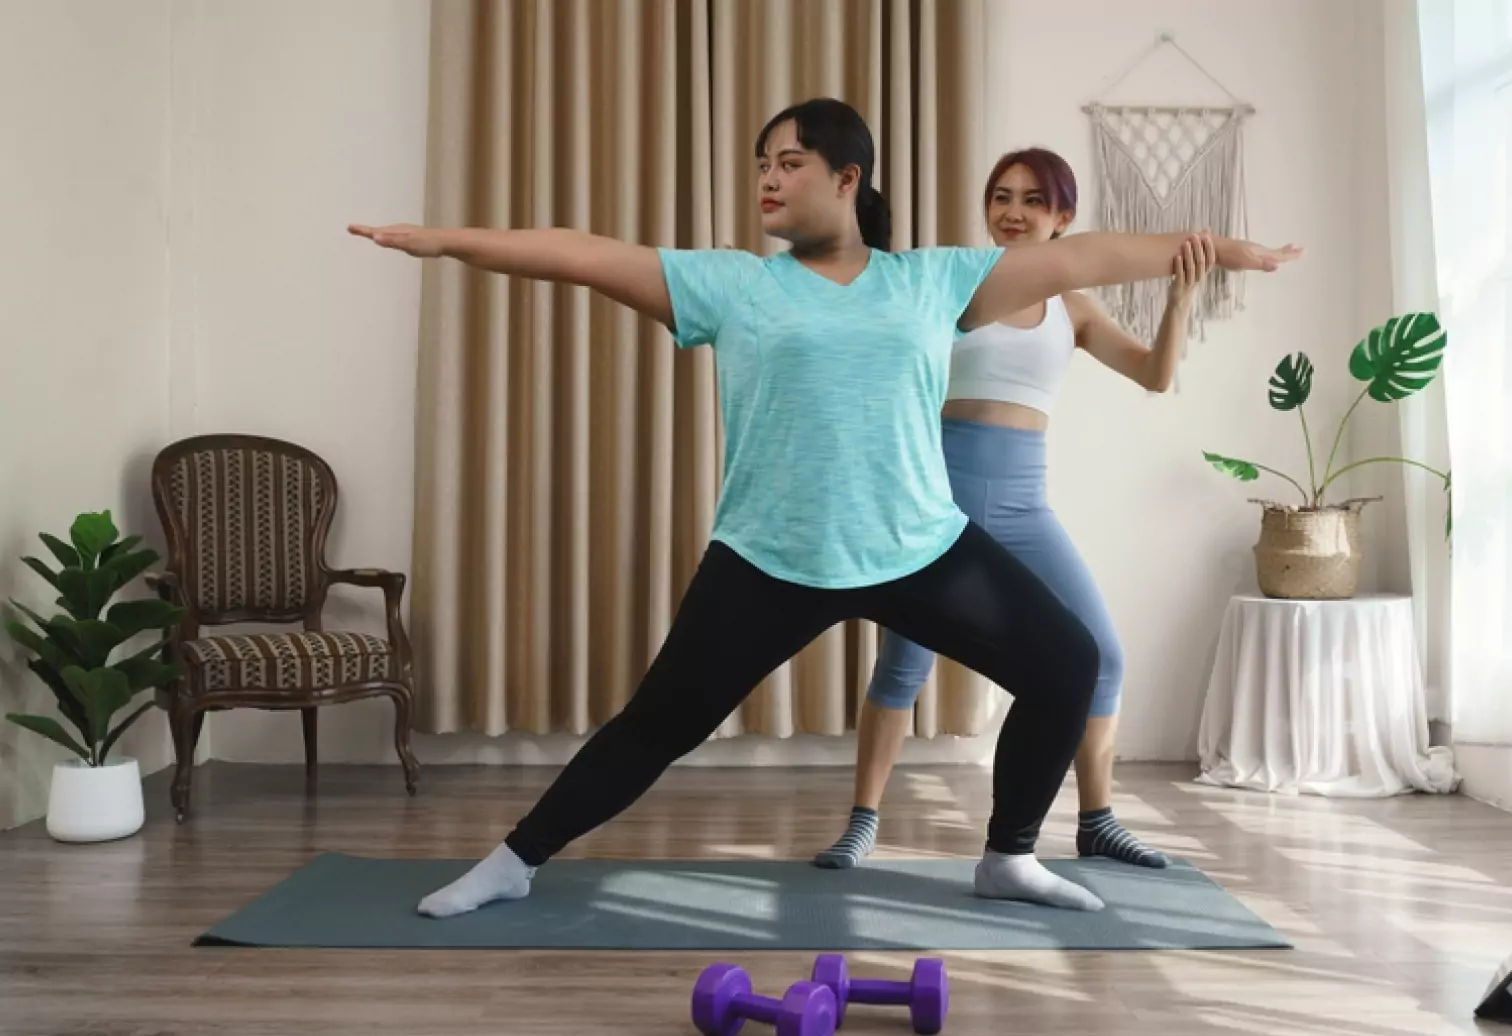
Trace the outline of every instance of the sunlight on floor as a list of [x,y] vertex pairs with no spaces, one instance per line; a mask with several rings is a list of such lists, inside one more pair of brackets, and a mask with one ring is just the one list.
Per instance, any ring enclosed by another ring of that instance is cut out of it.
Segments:
[[1168,854],[1185,857],[1195,862],[1204,859],[1212,860],[1217,859],[1216,855],[1207,850],[1201,839],[1195,836],[1170,831],[1150,832],[1140,829],[1138,834],[1147,844]]
[[[1340,890],[1352,898],[1383,901],[1387,904],[1411,904],[1436,908],[1440,911],[1480,916],[1489,915],[1507,915],[1507,919],[1495,922],[1512,926],[1512,903],[1503,898],[1494,905],[1483,902],[1471,902],[1463,898],[1430,897],[1423,895],[1411,895],[1396,889],[1389,890],[1371,889],[1360,887],[1348,887]],[[1474,892],[1500,893],[1500,887],[1474,888]]]
[[675,913],[650,908],[619,900],[595,900],[591,905],[605,913],[639,918],[643,920],[661,922],[678,927],[691,928],[754,940],[766,940],[776,946],[778,935],[754,927],[699,917],[685,911]]
[[1243,959],[1186,954],[1156,958],[1156,965],[1170,991],[1197,1003],[1222,1000],[1223,1007],[1199,1012],[1208,1021],[1234,1024],[1243,1031],[1267,1033],[1317,1033],[1402,1034],[1406,1036],[1428,1033],[1458,1031],[1443,1019],[1422,1009],[1415,997],[1372,975],[1323,974],[1309,975],[1306,968],[1287,974],[1260,972]]
[[1512,938],[1512,929],[1503,921],[1491,926],[1482,921],[1439,919],[1418,916],[1406,911],[1388,911],[1387,916],[1394,926],[1430,947],[1438,957],[1469,965],[1493,966],[1505,956]]
[[1294,952],[1268,950],[1261,952],[1232,951],[1219,954],[1196,950],[1162,951],[1160,958],[1170,967],[1184,966],[1182,961],[1198,961],[1205,965],[1220,964],[1229,980],[1252,981],[1255,973],[1262,973],[1261,980],[1275,976],[1309,979],[1321,981],[1327,980],[1392,988],[1397,979],[1379,970],[1362,976],[1358,971],[1330,968],[1296,961],[1304,958]]
[[935,825],[966,830],[978,829],[982,824],[982,819],[969,816],[965,811],[957,809],[941,809],[931,811],[925,814],[923,819],[927,822]]
[[1342,873],[1351,873],[1412,881],[1457,883],[1464,887],[1482,887],[1512,896],[1512,888],[1499,887],[1494,880],[1481,872],[1462,865],[1438,862],[1336,852],[1327,850],[1278,846],[1274,850],[1286,859],[1312,867]]
[[948,803],[954,805],[959,805],[959,798],[946,780],[939,774],[910,771],[902,774],[908,801],[920,803]]
[[1350,1012],[1346,1020],[1316,1021],[1310,1011],[1305,1013],[1268,1009],[1266,1004],[1250,1011],[1226,1007],[1201,1009],[1191,1015],[1223,1031],[1258,1034],[1262,1036],[1447,1036],[1463,1032],[1461,1028],[1438,1016],[1415,1010],[1403,1012],[1392,1010],[1389,1016],[1377,1019],[1371,1014],[1361,1018],[1357,1012]]
[[[930,954],[945,960],[952,987],[983,986],[998,990],[1085,1004],[1103,1000],[1102,989],[1076,985],[1082,978],[1075,955],[1056,951],[951,951]],[[916,959],[913,955],[861,952],[849,954],[853,973],[906,981]]]
[[[955,908],[937,905],[922,905],[891,898],[882,898],[858,894],[850,894],[845,897],[847,911],[853,914],[863,909],[878,911],[884,917],[889,914],[894,917],[927,917],[934,920],[953,920],[976,924],[984,923],[984,915],[981,909],[974,907]],[[1020,916],[1001,915],[990,919],[990,923],[1000,929],[1009,928],[1040,932],[1048,930],[1048,925],[1028,915]]]
[[[1278,896],[1237,889],[1227,886],[1231,894],[1241,903],[1292,941],[1299,952],[1350,959],[1354,955],[1346,946],[1326,936],[1317,921],[1295,910],[1284,900]],[[1216,881],[1223,881],[1217,874],[1209,873],[1209,877]]]
[[[669,875],[630,872],[623,875],[614,875],[604,881],[602,891],[605,898],[598,901],[607,909],[617,909],[619,904],[649,904],[686,903],[696,887],[718,887],[718,882],[706,880],[707,876],[688,873]],[[729,910],[720,913],[757,922],[777,920],[781,904],[781,890],[772,882],[765,889],[747,888],[727,893],[723,901],[729,904]],[[696,908],[687,905],[680,914],[656,914],[660,919],[682,923],[684,916],[691,918]],[[715,930],[737,930],[718,925]],[[725,890],[717,889],[716,895]]]
[[957,963],[948,963],[949,975],[952,983],[964,984],[968,983],[991,987],[995,989],[1078,1003],[1094,1003],[1102,999],[1099,990],[1091,990],[1048,982],[1042,974],[1033,973],[1021,975],[968,966]]
[[1362,849],[1407,851],[1427,854],[1432,851],[1423,844],[1368,817],[1338,813],[1262,811],[1232,803],[1208,803],[1207,808],[1222,816],[1236,827],[1248,833],[1270,837],[1304,837],[1315,839],[1322,834],[1330,844],[1342,844]]
[[1134,793],[1118,791],[1115,783],[1115,791],[1111,798],[1111,806],[1121,822],[1127,827],[1137,826],[1141,828],[1158,827],[1172,828],[1176,826],[1175,818],[1151,804],[1145,799]]
[[777,859],[776,846],[753,844],[747,845],[737,844],[711,844],[702,847],[711,856],[753,859]]
[[1241,803],[1245,802],[1266,803],[1273,805],[1283,804],[1303,810],[1332,811],[1334,801],[1322,796],[1260,792],[1246,789],[1199,783],[1195,780],[1171,782],[1171,788],[1193,797]]

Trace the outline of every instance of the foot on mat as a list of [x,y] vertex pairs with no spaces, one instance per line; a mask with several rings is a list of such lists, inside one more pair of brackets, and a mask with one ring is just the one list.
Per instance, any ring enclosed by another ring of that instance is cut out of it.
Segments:
[[1110,806],[1099,810],[1081,813],[1076,841],[1079,855],[1084,857],[1101,856],[1138,866],[1160,869],[1168,866],[1168,860],[1163,854],[1147,846],[1121,826],[1113,814]]
[[1103,901],[1090,891],[1056,875],[1043,866],[1032,854],[1005,854],[988,851],[977,865],[975,873],[975,893],[984,898],[1018,900],[1067,909],[1097,911],[1104,907]]
[[829,869],[842,869],[854,867],[875,849],[878,826],[878,813],[874,810],[859,806],[853,808],[846,831],[832,846],[816,854],[812,861],[816,866]]
[[420,914],[436,918],[443,918],[469,912],[496,900],[513,900],[525,898],[529,892],[534,870],[523,863],[513,851],[503,843],[459,879],[422,899],[417,908]]

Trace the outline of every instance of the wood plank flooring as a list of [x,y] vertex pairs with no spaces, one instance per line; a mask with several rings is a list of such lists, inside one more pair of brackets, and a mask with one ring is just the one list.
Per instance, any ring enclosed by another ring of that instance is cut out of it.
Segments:
[[[409,799],[396,768],[323,766],[317,791],[307,796],[302,768],[211,764],[197,773],[192,820],[176,827],[168,808],[165,774],[148,779],[149,823],[137,837],[105,846],[53,844],[40,822],[0,835],[0,1034],[36,1036],[475,1036],[581,1034],[692,1036],[687,995],[708,954],[461,951],[283,951],[191,948],[193,937],[323,850],[395,856],[477,857],[493,846],[552,776],[545,769],[427,767],[418,798]],[[1276,797],[1198,787],[1185,766],[1122,766],[1116,806],[1124,822],[1159,847],[1187,857],[1297,943],[1293,952],[947,952],[953,999],[946,1033],[958,1036],[1271,1034],[1405,1036],[1512,1030],[1475,1022],[1470,1014],[1497,963],[1512,951],[1512,816],[1463,798],[1412,797],[1366,802]],[[848,769],[675,769],[631,811],[573,847],[568,854],[618,857],[766,855],[804,858],[835,835],[849,803]],[[923,767],[898,770],[884,814],[882,852],[977,855],[990,799],[989,775],[973,768]],[[759,989],[778,990],[805,974],[813,955],[795,952],[743,956]],[[1071,854],[1076,801],[1068,786],[1046,828],[1043,855]],[[843,1031],[859,1035],[910,1032],[905,1019],[873,1010],[851,1014]],[[912,954],[861,953],[851,959],[870,973],[906,975]]]

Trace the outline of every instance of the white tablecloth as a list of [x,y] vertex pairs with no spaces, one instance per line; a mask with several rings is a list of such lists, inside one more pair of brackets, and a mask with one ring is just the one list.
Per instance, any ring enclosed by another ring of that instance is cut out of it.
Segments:
[[1430,748],[1422,674],[1417,655],[1411,598],[1392,595],[1365,595],[1346,601],[1295,601],[1246,596],[1233,597],[1226,610],[1199,731],[1200,783],[1284,793],[1358,797],[1388,796],[1416,790],[1437,793],[1452,792],[1458,785],[1449,748]]

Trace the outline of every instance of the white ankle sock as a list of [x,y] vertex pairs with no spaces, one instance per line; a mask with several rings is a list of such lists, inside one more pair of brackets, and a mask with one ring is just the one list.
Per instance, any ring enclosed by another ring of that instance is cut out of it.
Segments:
[[442,918],[473,911],[492,901],[521,899],[527,897],[535,869],[525,865],[508,846],[502,843],[485,858],[454,882],[424,898],[418,905],[418,912],[431,917]]
[[985,898],[1020,900],[1056,907],[1092,911],[1102,910],[1104,903],[1091,892],[1050,872],[1032,854],[1010,855],[988,851],[977,865],[975,873],[975,893]]

